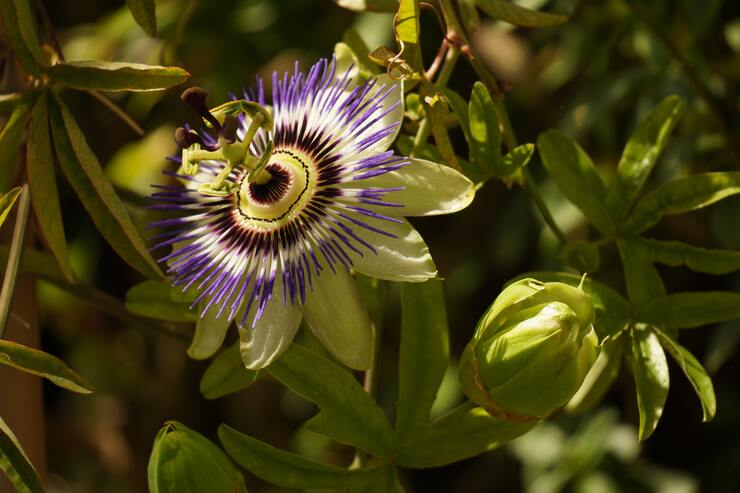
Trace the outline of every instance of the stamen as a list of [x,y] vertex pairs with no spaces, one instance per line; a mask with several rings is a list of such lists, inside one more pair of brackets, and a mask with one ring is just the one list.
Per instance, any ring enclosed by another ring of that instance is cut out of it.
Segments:
[[214,129],[220,134],[222,131],[222,126],[214,116],[210,112],[206,104],[207,92],[205,89],[198,87],[192,87],[185,90],[181,95],[181,100],[187,103],[207,121],[211,124]]

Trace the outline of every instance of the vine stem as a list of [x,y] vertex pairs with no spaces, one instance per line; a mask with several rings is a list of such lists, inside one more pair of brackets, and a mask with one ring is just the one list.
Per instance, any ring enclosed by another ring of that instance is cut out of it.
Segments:
[[0,294],[0,338],[2,338],[4,332],[8,321],[13,296],[17,279],[23,246],[30,209],[30,195],[27,184],[23,184],[18,201],[19,202],[13,236],[9,252],[7,264]]
[[[454,6],[450,0],[440,0],[444,18],[448,26],[448,36],[459,40],[460,46],[464,47],[466,55],[472,67],[491,94],[501,127],[504,142],[508,150],[516,148],[518,144],[507,109],[504,104],[504,96],[497,80],[479,59],[473,48],[469,43],[468,34],[460,22]],[[545,223],[561,244],[565,244],[567,240],[565,235],[555,221],[536,183],[529,170],[525,167],[521,170],[524,181],[524,187],[535,203]]]

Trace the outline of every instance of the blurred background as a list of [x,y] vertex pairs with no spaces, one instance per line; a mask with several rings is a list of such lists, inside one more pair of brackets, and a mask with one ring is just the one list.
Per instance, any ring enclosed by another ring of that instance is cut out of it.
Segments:
[[[506,103],[520,142],[534,142],[540,132],[556,126],[580,142],[606,177],[614,170],[624,143],[637,122],[664,96],[677,93],[688,100],[688,107],[656,168],[648,188],[682,174],[713,170],[737,170],[740,161],[732,149],[740,140],[737,117],[740,104],[740,6],[736,0],[633,0],[669,38],[717,102],[729,127],[723,130],[671,53],[623,1],[529,0],[519,3],[573,16],[562,26],[528,31],[484,20],[476,44],[483,60],[509,89]],[[326,462],[348,465],[353,451],[302,430],[300,425],[315,413],[315,406],[266,378],[246,390],[214,401],[202,397],[197,386],[208,363],[189,360],[181,340],[103,315],[83,299],[41,281],[37,285],[43,349],[62,358],[98,389],[94,395],[80,397],[44,383],[50,491],[62,493],[109,493],[146,491],[146,467],[154,436],[165,420],[176,419],[214,440],[218,424],[225,423],[269,443]],[[635,393],[630,375],[621,375],[599,408],[581,417],[557,416],[509,446],[445,468],[403,472],[402,483],[414,492],[650,492],[673,493],[740,491],[740,364],[734,352],[740,339],[740,322],[682,332],[682,343],[698,356],[713,376],[719,408],[714,422],[702,425],[700,407],[688,383],[672,365],[673,384],[659,429],[646,443],[637,443]],[[330,55],[346,29],[355,28],[371,49],[384,44],[393,47],[392,15],[349,12],[329,0],[163,0],[158,2],[159,38],[150,38],[137,26],[121,0],[72,0],[44,3],[67,59],[102,59],[184,66],[193,76],[188,84],[207,88],[213,105],[275,70],[291,69],[297,59],[303,67]],[[459,356],[477,321],[507,280],[524,272],[539,269],[563,270],[556,240],[545,230],[528,196],[521,189],[491,182],[482,187],[473,205],[457,215],[414,221],[434,255],[445,285],[453,357]],[[177,89],[167,92],[112,96],[147,132],[141,139],[102,105],[84,93],[69,93],[67,99],[91,145],[142,228],[156,217],[145,209],[150,184],[164,182],[165,157],[175,152],[173,128],[198,118],[179,102]],[[84,282],[119,298],[142,279],[122,262],[96,232],[74,195],[64,186],[60,190],[74,268]],[[740,199],[731,198],[705,210],[662,221],[650,234],[709,248],[740,249]],[[398,338],[398,289],[390,286],[381,359],[381,404],[393,415]],[[557,221],[571,238],[588,239],[590,233],[581,216],[547,180],[537,156],[530,166],[540,181]],[[669,292],[696,289],[740,289],[739,274],[709,277],[680,268],[661,269]],[[435,16],[427,10],[421,20],[426,64],[431,62],[443,35]],[[596,277],[622,289],[622,275],[617,253],[606,248]],[[462,401],[453,366],[434,406],[438,414]],[[467,97],[476,78],[470,67],[461,59],[449,85]],[[280,491],[245,473],[250,492]],[[466,150],[459,128],[452,133],[461,154]]]

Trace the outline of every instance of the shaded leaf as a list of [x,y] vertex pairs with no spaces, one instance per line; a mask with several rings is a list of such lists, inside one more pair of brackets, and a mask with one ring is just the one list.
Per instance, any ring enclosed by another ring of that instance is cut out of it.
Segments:
[[157,28],[157,21],[155,13],[155,0],[126,0],[126,3],[134,18],[138,25],[150,36],[156,36]]
[[359,447],[378,456],[387,456],[392,446],[392,431],[385,414],[364,390],[351,373],[332,362],[296,344],[292,344],[288,350],[275,362],[267,370],[283,384],[298,394],[319,405],[321,412],[305,424],[308,429],[341,442]]
[[42,95],[38,100],[32,112],[28,135],[27,156],[26,165],[28,182],[31,195],[31,203],[40,232],[49,250],[67,281],[74,282],[75,278],[69,259],[61,212],[51,146],[46,95]]
[[0,468],[6,475],[12,485],[18,493],[43,493],[46,491],[41,480],[33,466],[28,459],[15,436],[0,416]]
[[216,399],[221,397],[244,389],[250,386],[266,373],[263,371],[253,371],[246,369],[242,360],[238,343],[222,351],[212,362],[206,370],[200,382],[200,392],[207,399]]
[[360,487],[377,475],[376,470],[349,470],[312,461],[295,454],[284,451],[241,433],[226,425],[220,425],[218,432],[219,438],[227,453],[238,463],[260,478],[275,485],[287,488],[309,489],[316,488],[330,488],[337,489],[351,487]]
[[664,347],[678,364],[690,382],[700,400],[703,413],[703,421],[706,422],[712,420],[716,412],[716,399],[712,381],[706,371],[695,357],[685,348],[678,343],[677,340],[668,333],[659,329],[655,328],[655,331]]
[[714,172],[702,174],[692,175],[674,180],[660,187],[640,200],[630,215],[628,224],[625,229],[630,232],[637,233],[644,231],[657,223],[663,215],[683,213],[710,205],[727,197],[740,193],[740,172]]
[[630,241],[624,240],[617,240],[618,247],[624,270],[628,298],[635,303],[643,303],[656,297],[665,295],[665,287],[659,274],[651,261],[644,256],[640,249],[636,248]]
[[0,197],[0,227],[3,225],[14,205],[21,191],[21,187],[16,187],[3,194]]
[[21,106],[26,106],[30,96],[34,93],[22,92],[15,92],[17,93],[0,94],[0,113],[12,112],[16,109]]
[[76,89],[111,91],[150,91],[166,89],[184,82],[189,79],[190,73],[178,67],[166,67],[132,63],[90,60],[88,61],[74,61],[59,63],[49,68],[47,73],[53,82]]
[[25,372],[40,376],[47,379],[58,386],[74,392],[86,394],[94,391],[93,387],[68,367],[59,358],[36,349],[30,348],[14,342],[0,339],[0,364],[4,364]]
[[[219,306],[211,306],[204,315],[197,317],[194,336],[187,352],[190,357],[194,359],[206,359],[211,357],[221,348],[231,322],[225,314],[219,315]],[[197,314],[201,314],[203,307],[199,305]]]
[[[64,282],[63,276],[55,260],[45,252],[26,247],[23,250],[21,258],[21,270],[39,277],[58,282]],[[0,264],[7,264],[9,253],[9,247],[6,245],[0,245]]]
[[649,327],[642,328],[638,325],[632,332],[632,352],[633,370],[636,386],[638,406],[640,419],[639,430],[639,440],[645,440],[653,433],[662,415],[669,388],[669,376],[666,358],[657,336]]
[[600,265],[600,252],[598,246],[591,242],[576,240],[569,241],[563,246],[561,254],[564,263],[569,266],[580,272],[592,273],[598,270]]
[[560,132],[555,130],[550,130],[538,136],[538,148],[544,164],[558,187],[573,204],[577,206],[590,222],[605,234],[610,234],[614,232],[614,224],[611,217],[611,213],[604,200],[605,194],[605,188],[590,158],[576,143]]
[[[376,63],[371,63],[371,60],[369,56],[370,50],[356,29],[350,28],[345,31],[342,37],[342,41],[352,50],[357,57],[362,69],[371,74],[376,74],[380,72],[379,68]],[[397,1],[393,0],[393,5],[390,11],[395,11]]]
[[33,52],[28,46],[24,36],[21,32],[21,26],[19,18],[23,16],[18,14],[16,0],[2,0],[0,3],[0,15],[4,28],[4,32],[14,56],[25,70],[30,74],[36,77],[42,77],[44,72],[39,60],[36,59]]
[[626,338],[618,337],[617,339],[605,341],[594,364],[586,375],[583,383],[576,393],[566,405],[565,410],[570,413],[577,414],[588,411],[598,404],[614,382],[620,371]]
[[44,58],[39,40],[39,30],[34,8],[30,5],[32,0],[13,0],[18,21],[18,27],[25,43],[32,55],[35,61],[40,65],[44,65]]
[[170,421],[157,433],[148,465],[148,485],[150,493],[194,493],[210,491],[217,492],[246,493],[247,489],[242,474],[236,468],[226,454],[218,447],[201,435],[178,422]]
[[671,329],[692,328],[724,321],[740,318],[740,293],[717,291],[707,291],[705,292],[689,292],[669,294],[649,301],[637,307],[635,316],[639,321],[648,323],[664,329]]
[[468,109],[470,135],[471,139],[470,146],[471,160],[483,169],[494,170],[500,157],[501,133],[496,109],[486,87],[478,80],[473,87]]
[[640,250],[641,255],[653,262],[657,262],[671,266],[685,265],[692,270],[712,274],[726,274],[740,269],[740,251],[709,249],[697,247],[676,241],[663,241],[640,238],[635,238],[629,240],[634,247]]
[[398,482],[397,468],[393,465],[389,465],[379,469],[373,480],[367,481],[362,485],[358,487],[354,487],[347,490],[351,493],[404,493],[404,490],[400,489]]
[[397,457],[396,462],[403,467],[420,468],[438,467],[462,460],[496,448],[526,433],[538,422],[534,421],[526,422],[507,421],[493,417],[480,407],[464,409],[452,413],[427,427],[417,438],[408,442]]
[[449,111],[446,106],[442,93],[437,90],[435,86],[422,79],[420,92],[421,100],[425,113],[431,124],[431,131],[438,151],[442,158],[442,162],[458,170],[461,169],[450,140],[445,121]]
[[389,13],[396,12],[398,5],[398,0],[334,0],[339,6],[351,10],[360,12],[364,11],[375,12],[385,12]]
[[396,439],[400,443],[419,434],[427,423],[430,411],[438,390],[448,366],[449,348],[449,338],[442,282],[438,280],[430,280],[423,283],[406,283],[402,285],[401,299],[402,307],[399,373],[399,395],[396,420]]
[[4,127],[0,133],[0,190],[6,190],[11,186],[15,178],[16,168],[15,164],[18,156],[24,130],[27,119],[28,108],[23,102],[14,108]]
[[485,12],[493,18],[504,21],[517,26],[526,27],[545,27],[558,25],[568,20],[567,16],[541,12],[528,9],[507,0],[475,0],[478,6]]
[[139,233],[121,201],[88,144],[85,137],[67,108],[61,101],[57,100],[59,106],[51,104],[49,108],[53,138],[57,156],[64,173],[93,220],[98,230],[120,256],[129,264],[147,277],[162,278],[161,272],[149,253]]
[[608,199],[615,221],[619,222],[623,219],[651,172],[671,133],[682,113],[685,106],[684,100],[677,96],[669,96],[661,101],[639,125],[631,135],[624,149],[618,165],[615,181],[609,191]]
[[126,294],[126,306],[129,311],[147,317],[178,322],[192,322],[198,320],[198,314],[190,308],[192,302],[176,288],[172,287],[169,283],[161,281],[146,281],[129,289]]

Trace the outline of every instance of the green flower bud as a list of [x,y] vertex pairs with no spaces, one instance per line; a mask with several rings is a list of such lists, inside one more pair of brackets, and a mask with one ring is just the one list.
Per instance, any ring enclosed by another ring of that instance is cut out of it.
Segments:
[[543,283],[533,279],[522,279],[504,289],[479,322],[474,337],[465,349],[460,363],[459,378],[463,389],[470,400],[487,409],[489,413],[497,417],[523,421],[542,419],[567,403],[579,388],[597,356],[598,341],[593,329],[594,309],[590,298],[583,290],[558,282]]

